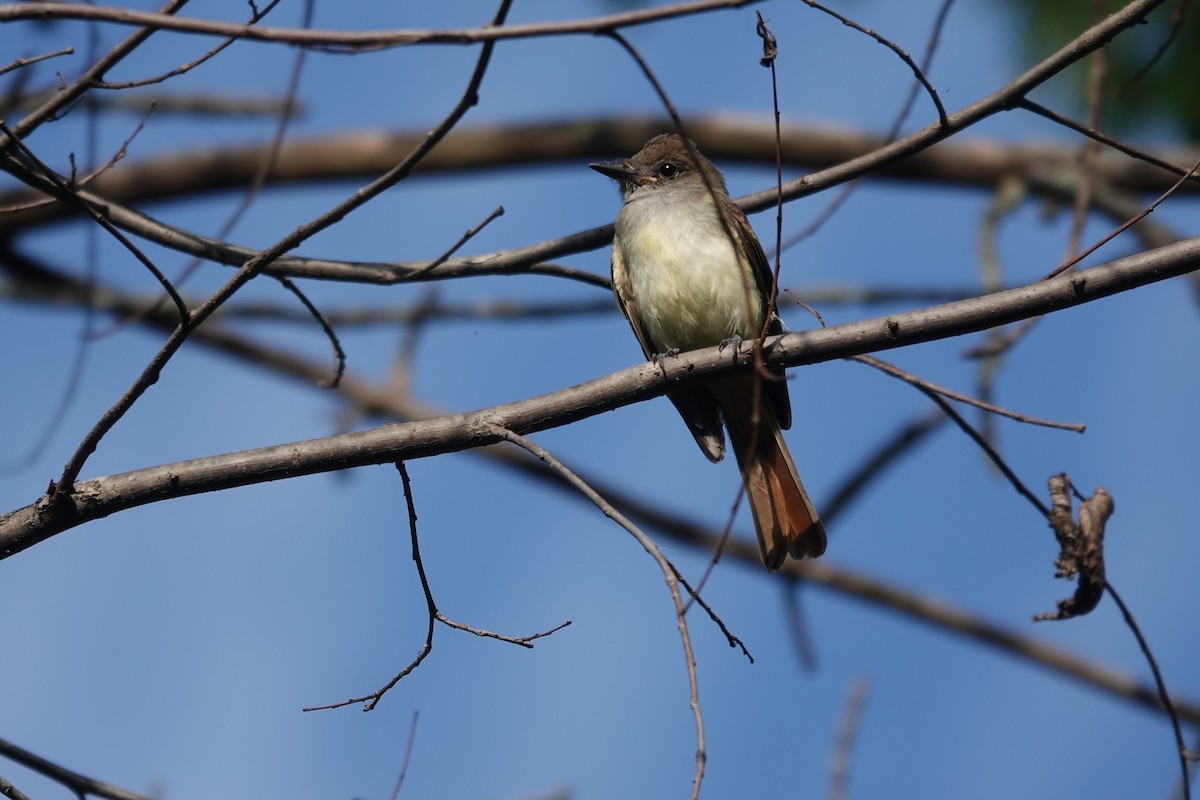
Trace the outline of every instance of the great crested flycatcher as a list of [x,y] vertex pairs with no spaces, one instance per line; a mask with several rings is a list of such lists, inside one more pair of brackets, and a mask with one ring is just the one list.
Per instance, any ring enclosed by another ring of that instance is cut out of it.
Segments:
[[[782,333],[781,321],[768,306],[773,277],[760,243],[743,212],[730,198],[721,173],[678,134],[657,135],[629,160],[589,166],[618,182],[623,202],[616,219],[611,264],[614,293],[647,358],[758,337],[769,309],[768,333]],[[706,457],[715,463],[724,457],[723,417],[754,518],[761,558],[768,569],[779,569],[788,553],[797,558],[820,556],[826,549],[826,535],[819,517],[803,487],[780,431],[791,426],[791,410],[782,368],[772,371],[775,380],[765,380],[755,373],[727,377],[668,393]]]

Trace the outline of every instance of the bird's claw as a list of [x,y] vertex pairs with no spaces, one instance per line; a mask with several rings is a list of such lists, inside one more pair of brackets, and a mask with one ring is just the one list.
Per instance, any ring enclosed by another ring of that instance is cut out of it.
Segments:
[[724,352],[726,348],[732,347],[735,360],[736,360],[740,346],[744,340],[740,335],[734,334],[734,335],[721,341],[718,346],[720,352]]
[[660,368],[665,368],[665,359],[669,357],[676,357],[682,351],[678,348],[673,348],[673,349],[660,353],[654,354],[653,359]]

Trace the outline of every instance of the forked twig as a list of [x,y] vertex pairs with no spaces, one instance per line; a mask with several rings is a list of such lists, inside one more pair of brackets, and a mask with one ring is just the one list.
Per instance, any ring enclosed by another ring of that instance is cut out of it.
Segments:
[[[190,71],[211,59],[243,37],[235,34],[226,37],[225,41],[195,59],[156,76],[132,81],[114,83],[100,80],[96,84],[97,88],[112,90],[122,90],[150,85],[162,82]],[[272,0],[260,10],[251,2],[252,15],[245,25],[253,25],[260,21],[276,7],[282,0]],[[306,10],[303,25],[306,29],[310,27],[310,10]],[[302,59],[305,51],[301,50],[296,54]]]
[[404,462],[398,461],[395,466],[401,478],[406,505],[411,547],[411,556],[415,565],[427,607],[427,626],[425,640],[414,659],[382,686],[369,694],[319,706],[305,707],[303,711],[327,710],[352,705],[362,705],[364,711],[372,711],[387,692],[418,667],[432,651],[436,623],[441,622],[449,627],[476,635],[482,638],[491,638],[531,649],[536,639],[543,638],[571,624],[569,620],[549,630],[524,637],[511,637],[456,622],[445,616],[438,607],[433,595],[420,552],[416,510],[410,479]]
[[[166,365],[187,339],[190,332],[247,283],[263,271],[279,257],[335,223],[408,176],[412,170],[478,101],[478,91],[491,60],[495,42],[489,41],[483,45],[474,70],[462,95],[453,108],[412,153],[383,175],[309,222],[304,224],[244,263],[234,276],[191,314],[189,325],[179,325],[120,399],[96,422],[68,461],[52,497],[54,503],[69,498],[82,467],[107,433],[158,378]],[[501,0],[492,25],[501,26],[513,0]]]
[[121,244],[149,271],[169,295],[177,309],[182,327],[187,327],[191,321],[191,315],[186,305],[172,284],[151,260],[121,231],[107,219],[107,217],[85,200],[76,189],[69,185],[30,150],[14,131],[0,120],[0,131],[7,135],[13,146],[30,162],[40,175],[52,184],[55,194],[60,201],[74,205]]

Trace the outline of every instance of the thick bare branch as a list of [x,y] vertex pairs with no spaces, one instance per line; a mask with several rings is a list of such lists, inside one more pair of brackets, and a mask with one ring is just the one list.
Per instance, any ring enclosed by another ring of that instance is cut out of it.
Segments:
[[[923,622],[952,635],[960,635],[1038,665],[1050,671],[1147,708],[1162,710],[1153,688],[1056,647],[1003,628],[947,604],[916,596],[900,587],[826,563],[807,562],[788,565],[803,580]],[[726,558],[758,570],[760,563],[756,546],[737,537],[729,540],[725,532],[698,526],[610,486],[604,486],[593,476],[588,480],[627,515],[659,533],[709,553],[720,547]],[[229,334],[212,325],[196,330],[197,341],[224,353],[296,378],[309,386],[318,383],[324,375],[323,364]],[[404,419],[426,419],[441,413],[350,375],[340,387],[340,393],[368,413]],[[563,484],[537,461],[518,458],[514,450],[495,447],[476,450],[491,461],[506,464],[552,488],[565,489]],[[1176,698],[1174,704],[1180,714],[1192,724],[1200,724],[1200,707]],[[824,508],[826,518],[833,519],[843,503],[836,499]],[[142,322],[173,327],[159,315],[144,317]],[[850,489],[837,495],[843,499],[854,491]],[[887,459],[882,454],[873,463]]]
[[[669,128],[670,122],[658,117],[599,117],[457,129],[423,161],[413,175],[507,168],[533,164],[582,163],[599,155],[636,151],[648,138]],[[270,142],[173,152],[125,162],[88,183],[89,188],[109,201],[131,206],[217,191],[241,190],[252,180],[273,148]],[[1012,143],[982,138],[958,138],[874,173],[875,177],[990,188],[1009,176],[1021,177],[1035,190],[1062,192],[1060,173],[1072,161],[1075,147],[1051,142]],[[331,136],[292,139],[279,148],[267,185],[343,180],[378,175],[418,144],[425,132],[353,131]],[[780,130],[783,165],[792,169],[825,169],[868,154],[886,144],[887,138],[863,130],[784,122]],[[775,135],[769,118],[715,115],[683,118],[684,126],[703,153],[720,162],[773,163]],[[1179,172],[1118,153],[1108,153],[1093,162],[1094,175],[1107,186],[1127,192],[1162,191]],[[0,216],[0,231],[27,230],[62,218],[69,210],[61,205],[44,204],[39,207]],[[1149,156],[1180,171],[1200,157],[1196,147],[1159,150]],[[0,209],[37,201],[41,195],[28,191],[0,192]],[[1200,180],[1181,186],[1182,192],[1200,192]]]
[[[479,411],[165,465],[77,483],[68,503],[53,504],[43,500],[0,516],[0,557],[7,557],[76,525],[150,502],[291,477],[372,464],[387,463],[497,443],[495,424],[522,434],[566,424],[660,394],[683,383],[698,382],[719,373],[750,368],[753,346],[745,343],[733,360],[728,349],[714,347],[665,360],[662,364],[644,364],[553,393]],[[1020,288],[930,308],[768,339],[763,352],[770,364],[785,366],[802,365],[956,336],[1088,302],[1200,269],[1200,242],[1197,238]]]
[[[1139,0],[1101,21],[1002,89],[924,129],[833,168],[787,183],[781,191],[774,189],[760,191],[741,200],[747,210],[763,209],[782,198],[791,199],[885,168],[910,157],[992,115],[1011,108],[1029,92],[1071,64],[1096,50],[1122,31],[1134,25],[1164,0]],[[568,253],[600,247],[612,236],[611,224],[550,242],[461,263],[451,260],[420,277],[436,279],[465,273],[511,271],[517,265],[528,265]],[[168,247],[224,263],[242,265],[259,254],[169,227],[131,209],[109,202],[112,222]],[[426,266],[408,267],[393,265],[355,265],[311,261],[307,266],[319,268],[319,275],[310,269],[298,270],[298,265],[275,254],[271,258],[277,269],[284,269],[292,276],[389,282],[405,279]],[[49,193],[46,180],[8,159],[0,160],[0,166],[36,189]],[[84,201],[100,203],[105,201],[82,189],[78,194]],[[3,17],[4,6],[0,5],[0,21]],[[40,9],[55,4],[37,4]]]

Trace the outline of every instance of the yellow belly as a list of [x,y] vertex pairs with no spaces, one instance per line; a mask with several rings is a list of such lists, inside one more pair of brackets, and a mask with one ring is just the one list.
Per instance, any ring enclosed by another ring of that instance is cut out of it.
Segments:
[[757,335],[762,316],[762,304],[746,259],[740,256],[716,216],[710,200],[702,204],[661,204],[627,216],[618,225],[621,251],[640,322],[655,351],[687,350],[714,345],[735,336],[749,339]]

